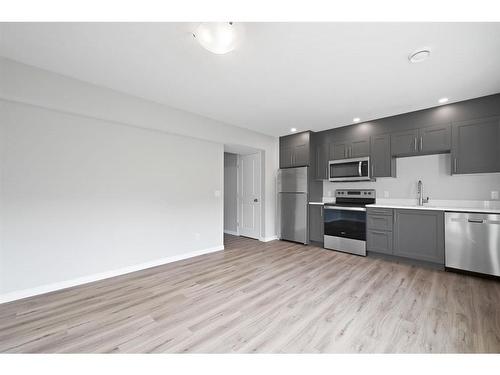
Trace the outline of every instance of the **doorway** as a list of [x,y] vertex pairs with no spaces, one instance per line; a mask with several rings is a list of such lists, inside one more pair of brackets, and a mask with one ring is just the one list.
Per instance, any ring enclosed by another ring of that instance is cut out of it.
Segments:
[[[245,148],[238,153],[230,152],[224,152],[224,233],[231,235],[247,237],[260,240],[262,237],[261,233],[263,208],[262,203],[262,158],[261,151]],[[236,151],[234,146],[226,150]]]

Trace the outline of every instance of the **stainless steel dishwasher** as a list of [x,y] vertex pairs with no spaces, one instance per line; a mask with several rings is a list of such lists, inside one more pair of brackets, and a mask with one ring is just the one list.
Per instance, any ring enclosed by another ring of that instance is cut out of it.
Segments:
[[489,275],[500,276],[500,214],[494,214],[466,213],[454,212],[445,212],[445,264],[446,268],[470,271]]

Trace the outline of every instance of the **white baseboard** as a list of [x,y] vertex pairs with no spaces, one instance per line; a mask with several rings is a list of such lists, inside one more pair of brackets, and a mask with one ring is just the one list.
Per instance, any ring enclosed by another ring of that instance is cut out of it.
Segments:
[[17,300],[33,296],[47,293],[63,289],[105,279],[145,269],[173,262],[201,255],[224,250],[224,245],[218,246],[176,255],[147,262],[122,268],[72,279],[60,282],[43,285],[38,287],[11,292],[0,295],[0,304]]
[[275,236],[266,237],[262,237],[258,240],[262,242],[267,242],[275,240],[279,239],[278,238],[275,234]]
[[224,233],[236,236],[239,236],[239,233],[235,231],[225,230],[224,229]]

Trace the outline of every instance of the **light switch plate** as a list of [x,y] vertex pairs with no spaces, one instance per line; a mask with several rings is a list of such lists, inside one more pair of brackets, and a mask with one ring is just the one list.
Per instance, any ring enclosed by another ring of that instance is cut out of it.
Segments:
[[388,191],[384,191],[384,195],[383,193],[384,197],[385,198],[389,198],[389,192]]
[[214,192],[214,196],[218,198],[219,197],[221,196],[221,191],[219,190],[215,190]]
[[499,198],[499,191],[491,191],[491,199],[498,200]]

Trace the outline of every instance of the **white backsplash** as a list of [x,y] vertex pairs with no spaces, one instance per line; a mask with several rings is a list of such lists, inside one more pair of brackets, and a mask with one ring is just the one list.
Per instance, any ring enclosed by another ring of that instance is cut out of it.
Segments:
[[487,201],[491,200],[491,191],[500,191],[500,173],[488,174],[460,175],[451,176],[451,169],[450,154],[440,154],[402,158],[398,158],[396,162],[397,168],[396,178],[379,178],[374,182],[323,182],[323,194],[325,202],[334,197],[336,189],[376,189],[377,199],[383,198],[388,199],[417,199],[417,180],[422,180],[424,188],[424,196],[429,196],[431,200],[456,200]]

